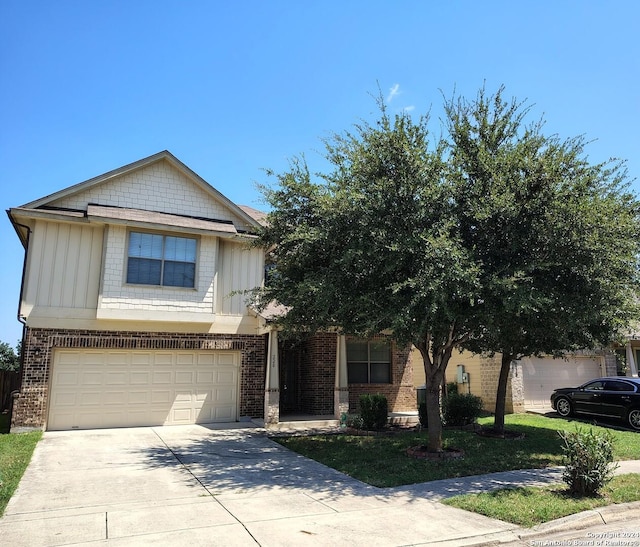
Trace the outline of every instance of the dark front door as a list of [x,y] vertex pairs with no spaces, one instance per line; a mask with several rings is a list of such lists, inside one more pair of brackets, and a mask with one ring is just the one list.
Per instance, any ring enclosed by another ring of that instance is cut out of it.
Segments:
[[299,410],[298,376],[300,358],[300,349],[285,343],[279,347],[280,357],[279,361],[280,367],[280,413],[292,413]]

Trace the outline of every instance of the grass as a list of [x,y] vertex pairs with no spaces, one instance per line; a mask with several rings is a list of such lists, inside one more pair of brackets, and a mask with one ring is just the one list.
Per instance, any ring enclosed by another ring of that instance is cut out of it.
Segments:
[[[297,437],[282,437],[275,440],[290,449],[338,470],[366,483],[379,487],[390,487],[436,480],[511,470],[543,468],[562,464],[561,440],[558,435],[559,430],[575,430],[575,424],[563,420],[528,414],[508,415],[505,421],[507,429],[526,434],[522,440],[506,440],[481,437],[472,432],[460,430],[444,430],[443,435],[444,448],[463,448],[465,458],[439,461],[419,460],[408,457],[405,452],[408,447],[426,444],[426,432],[403,432],[391,435],[321,435]],[[640,453],[640,434],[632,431],[610,430],[615,440],[615,460],[636,459]],[[484,418],[479,421],[487,425],[494,423],[493,418]],[[598,426],[585,426],[600,429]]]
[[0,516],[2,516],[6,507],[18,484],[31,458],[36,445],[43,433],[39,431],[20,434],[4,434],[0,435]]
[[640,474],[628,474],[617,476],[601,490],[601,495],[594,497],[573,497],[563,487],[555,486],[536,488],[531,487],[499,490],[495,492],[458,496],[442,501],[446,504],[525,527],[530,527],[576,513],[608,505],[640,500]]

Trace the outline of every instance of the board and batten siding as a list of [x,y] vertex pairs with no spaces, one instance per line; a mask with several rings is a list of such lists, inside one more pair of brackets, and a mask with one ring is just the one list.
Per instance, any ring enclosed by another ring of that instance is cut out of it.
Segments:
[[240,293],[261,285],[264,265],[261,249],[249,248],[245,241],[233,241],[206,235],[198,237],[196,289],[168,288],[126,284],[127,227],[118,225],[102,226],[43,221],[38,220],[35,224],[29,248],[27,272],[21,312],[26,317],[63,317],[68,319],[151,320],[201,322],[214,322],[216,315],[241,318],[248,315],[246,303],[247,295]]
[[260,286],[263,280],[264,264],[264,255],[262,249],[250,247],[244,243],[240,243],[224,240],[220,240],[220,257],[218,267],[217,297],[216,302],[216,313],[223,315],[243,315],[247,313],[247,301],[248,295],[241,292],[255,288]]
[[97,305],[101,267],[103,243],[103,227],[36,221],[30,242],[28,257],[28,271],[25,281],[25,289],[22,306],[22,313],[28,316],[34,308],[95,309]]

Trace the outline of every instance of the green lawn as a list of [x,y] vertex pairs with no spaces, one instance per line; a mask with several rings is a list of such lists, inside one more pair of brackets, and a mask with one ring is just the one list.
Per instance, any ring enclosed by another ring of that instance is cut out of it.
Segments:
[[[413,459],[406,455],[406,448],[426,444],[426,432],[404,432],[387,435],[373,435],[365,436],[341,434],[274,438],[277,442],[297,452],[374,486],[386,487],[509,470],[542,468],[562,464],[561,441],[558,434],[560,430],[574,431],[576,427],[600,430],[605,429],[584,423],[527,414],[508,415],[505,420],[507,429],[525,434],[525,438],[518,440],[506,440],[481,437],[470,431],[446,430],[443,435],[444,447],[464,449],[464,459],[435,461]],[[640,500],[640,474],[629,474],[615,477],[601,492],[601,496],[589,498],[576,498],[569,495],[564,484],[542,488],[517,488],[476,495],[456,496],[443,503],[523,526],[531,526],[597,507]],[[615,440],[614,458],[620,460],[640,458],[640,432],[609,429]],[[491,426],[494,418],[482,418],[479,423]]]
[[612,481],[602,489],[601,495],[594,497],[572,497],[563,486],[552,486],[541,488],[520,488],[499,490],[495,492],[458,496],[446,500],[442,503],[522,526],[529,527],[580,512],[612,504],[636,501],[640,500],[640,474],[627,474],[614,477]]
[[20,434],[0,434],[0,517],[4,512],[6,506],[14,492],[31,458],[36,445],[41,438],[43,432],[37,431],[33,432]]
[[[391,435],[377,435],[363,436],[342,434],[276,438],[275,440],[290,449],[327,465],[369,484],[380,487],[389,487],[435,480],[510,470],[540,468],[562,464],[561,440],[558,435],[558,430],[574,431],[577,424],[568,421],[527,414],[519,414],[506,416],[506,428],[526,434],[522,440],[506,440],[481,437],[470,431],[446,430],[443,435],[444,447],[462,448],[465,454],[463,459],[437,461],[419,460],[408,457],[405,452],[408,447],[426,444],[426,432],[404,432]],[[615,439],[615,458],[619,460],[640,458],[640,434],[632,431],[610,430]],[[492,424],[492,418],[480,419],[480,423]],[[600,428],[579,423],[581,428],[590,427]]]

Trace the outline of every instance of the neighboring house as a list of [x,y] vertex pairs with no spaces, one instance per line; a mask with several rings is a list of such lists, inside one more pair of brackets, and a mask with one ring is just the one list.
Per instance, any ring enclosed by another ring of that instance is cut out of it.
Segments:
[[[638,376],[637,362],[640,357],[640,336],[632,335],[624,348],[570,353],[561,358],[554,358],[549,356],[533,357],[526,357],[512,363],[507,388],[506,409],[508,413],[531,411],[550,410],[550,396],[554,389],[562,387],[576,387],[594,378],[606,376],[625,375]],[[446,372],[447,382],[456,382],[459,393],[470,393],[482,397],[484,409],[491,411],[495,409],[497,387],[501,362],[500,354],[490,357],[454,351]],[[414,365],[413,377],[416,388],[425,383],[422,357],[414,348],[411,359]],[[459,375],[463,371],[465,376]]]
[[278,423],[286,414],[327,415],[337,419],[345,412],[355,412],[360,393],[384,393],[393,412],[415,410],[416,402],[410,355],[382,336],[364,342],[329,333],[319,334],[297,344],[278,340],[278,332],[270,324],[268,310],[258,315],[246,306],[244,292],[262,284],[264,273],[264,252],[249,245],[264,216],[256,210],[234,204],[168,152],[164,151],[45,197],[6,211],[26,251],[18,314],[24,325],[22,384],[13,408],[12,429],[35,428],[54,430],[223,422],[262,417],[268,425]]

